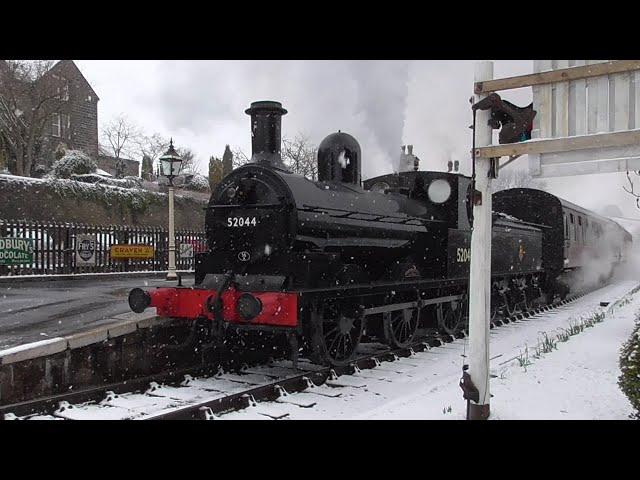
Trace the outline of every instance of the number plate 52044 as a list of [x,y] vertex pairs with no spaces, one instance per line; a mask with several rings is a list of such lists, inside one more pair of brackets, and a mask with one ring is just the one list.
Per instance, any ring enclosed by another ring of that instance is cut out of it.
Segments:
[[257,222],[256,217],[227,217],[227,227],[247,227],[256,226]]

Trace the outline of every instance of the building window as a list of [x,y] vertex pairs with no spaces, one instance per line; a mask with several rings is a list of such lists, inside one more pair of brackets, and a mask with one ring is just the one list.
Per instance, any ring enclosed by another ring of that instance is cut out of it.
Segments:
[[61,114],[60,116],[61,118],[62,136],[69,139],[71,138],[70,116],[69,114]]
[[93,101],[92,100],[92,96],[90,95],[88,95],[86,100],[89,102]]
[[58,87],[58,93],[60,100],[64,101],[68,101],[69,99],[69,86],[68,82],[66,82],[60,87]]
[[56,93],[57,93],[56,97],[60,100],[65,101],[69,101],[69,82],[64,78],[54,74],[52,77],[57,84],[56,87]]
[[60,137],[61,135],[61,115],[55,112],[52,116],[51,131],[51,135],[55,137]]

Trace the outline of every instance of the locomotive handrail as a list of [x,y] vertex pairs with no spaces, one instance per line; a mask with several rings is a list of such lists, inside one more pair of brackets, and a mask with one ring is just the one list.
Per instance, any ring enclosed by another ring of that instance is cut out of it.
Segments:
[[[366,295],[378,293],[377,290],[381,289],[385,291],[391,288],[396,291],[414,288],[439,288],[448,286],[452,286],[468,282],[468,276],[462,276],[443,279],[423,279],[398,282],[396,281],[379,281],[366,284],[347,285],[301,289],[294,290],[300,294],[310,295],[317,294],[332,294],[346,292],[352,295]],[[495,274],[496,276],[505,277],[517,277],[530,274],[540,273],[540,270],[524,270],[519,272]]]
[[[304,209],[299,209],[303,211],[320,212],[327,211],[328,215],[338,218],[346,218],[352,215],[367,215],[374,217],[369,221],[382,221],[382,219],[387,218],[398,220],[397,222],[384,222],[387,223],[401,223],[405,224],[411,221],[417,221],[421,223],[427,222],[431,223],[433,222],[446,223],[446,221],[434,219],[434,220],[408,216],[404,217],[393,215],[383,215],[366,212],[356,211],[330,207],[321,207],[305,204],[303,204]],[[328,210],[345,213],[342,215],[332,215]]]
[[522,220],[512,216],[504,214],[503,212],[499,212],[493,211],[492,216],[494,220],[499,218],[508,221],[515,222],[534,227],[548,229],[554,228],[549,225],[531,222]]
[[296,290],[298,293],[307,295],[328,293],[326,294],[333,294],[341,292],[348,292],[353,295],[370,294],[374,294],[379,289],[388,290],[391,286],[395,291],[413,288],[422,288],[450,286],[460,283],[466,282],[466,277],[458,277],[444,280],[440,279],[428,279],[398,283],[397,281],[393,282],[372,282],[368,284],[346,285],[340,286],[322,287]]
[[209,209],[224,208],[268,208],[281,207],[285,205],[278,203],[272,203],[270,204],[247,204],[217,205],[212,205],[205,207],[205,210]]

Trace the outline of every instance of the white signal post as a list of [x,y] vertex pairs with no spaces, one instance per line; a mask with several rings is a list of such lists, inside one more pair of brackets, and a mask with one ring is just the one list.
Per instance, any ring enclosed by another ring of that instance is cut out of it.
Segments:
[[[468,419],[488,419],[490,411],[489,362],[490,302],[491,295],[491,252],[492,208],[491,179],[489,175],[491,160],[487,158],[476,158],[475,173],[475,190],[479,192],[480,202],[475,202],[473,209],[473,224],[471,238],[470,276],[469,293],[469,373],[471,381],[479,393],[479,402],[470,401]],[[476,114],[476,125],[475,134],[477,147],[487,146],[492,144],[492,130],[488,123],[490,116],[490,110],[478,110]],[[475,64],[475,82],[493,80],[493,62],[486,61]],[[474,103],[480,102],[488,94],[474,95]]]

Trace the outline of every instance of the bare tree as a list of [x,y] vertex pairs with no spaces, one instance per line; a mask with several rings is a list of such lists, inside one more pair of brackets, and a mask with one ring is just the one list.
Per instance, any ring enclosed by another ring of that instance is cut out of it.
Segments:
[[102,136],[105,145],[116,161],[115,165],[116,177],[121,179],[124,175],[124,159],[133,157],[138,151],[140,143],[141,132],[137,126],[124,115],[122,114],[113,119],[104,126],[102,130]]
[[312,180],[317,180],[318,173],[317,160],[317,146],[311,143],[308,137],[304,134],[299,133],[292,140],[285,137],[282,141],[282,156],[284,164],[293,172],[302,175]]
[[[640,193],[635,192],[635,186],[634,181],[631,176],[629,171],[627,170],[626,174],[629,187],[623,185],[623,190],[630,194],[631,196],[635,197],[636,207],[640,209]],[[640,177],[640,171],[634,171],[635,176]]]
[[199,173],[201,166],[201,160],[197,158],[190,148],[186,147],[180,147],[176,149],[178,153],[182,158],[181,173],[186,174],[194,174]]
[[250,162],[250,158],[239,148],[241,147],[237,147],[232,150],[233,157],[232,160],[233,170],[245,164]]
[[149,136],[145,135],[140,135],[137,139],[137,149],[140,155],[148,157],[154,162],[168,149],[169,144],[169,140],[163,137],[159,133],[155,133]]
[[500,169],[497,178],[492,181],[492,190],[494,193],[502,190],[513,188],[529,188],[542,190],[546,190],[546,183],[543,181],[532,177],[528,170],[516,169]]
[[140,135],[137,140],[137,149],[139,154],[142,158],[143,166],[143,177],[151,178],[155,169],[156,161],[167,149],[169,145],[169,141],[158,133],[155,133],[149,136],[147,135]]
[[[283,136],[281,154],[283,163],[290,171],[304,176],[312,180],[317,180],[318,171],[317,166],[317,146],[311,143],[307,135],[299,133],[292,139]],[[237,146],[233,151],[233,167],[236,168],[250,162],[249,157]]]
[[42,140],[52,114],[60,111],[62,102],[67,99],[62,95],[68,94],[69,85],[67,81],[49,73],[53,65],[53,61],[4,61],[0,60],[0,134],[16,163],[16,174],[22,176],[31,176],[32,167],[42,147]]

